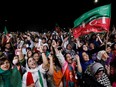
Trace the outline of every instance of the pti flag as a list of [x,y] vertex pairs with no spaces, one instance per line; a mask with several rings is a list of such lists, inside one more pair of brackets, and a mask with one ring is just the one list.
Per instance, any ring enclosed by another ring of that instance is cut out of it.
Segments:
[[80,36],[82,36],[88,34],[92,32],[97,32],[95,33],[100,32],[107,31],[105,32],[109,31],[110,24],[111,12],[111,4],[107,4],[109,5],[105,5],[103,6],[97,7],[85,13],[78,18],[74,21],[73,34],[74,37],[77,38]]
[[4,34],[7,35],[8,33],[7,27],[5,26],[4,30]]

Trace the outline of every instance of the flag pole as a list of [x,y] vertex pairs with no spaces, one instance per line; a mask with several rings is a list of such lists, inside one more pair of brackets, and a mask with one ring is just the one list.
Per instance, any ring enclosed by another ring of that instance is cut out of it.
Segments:
[[[7,19],[5,19],[5,25],[4,32],[7,37],[8,31],[6,26],[7,24]],[[9,39],[9,42],[11,45],[14,51],[15,51],[14,47],[11,41]],[[10,37],[10,39],[11,39],[11,38]]]
[[106,35],[106,41],[105,44],[106,42],[105,46],[105,50],[107,48],[107,44],[109,37],[109,30]]

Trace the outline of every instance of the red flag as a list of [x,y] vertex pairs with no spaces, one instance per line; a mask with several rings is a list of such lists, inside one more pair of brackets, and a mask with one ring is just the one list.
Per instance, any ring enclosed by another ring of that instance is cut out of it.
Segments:
[[32,72],[28,72],[27,74],[26,85],[28,86],[34,83],[33,77],[31,73]]
[[110,9],[110,5],[104,5],[106,6],[101,6],[89,11],[90,12],[87,12],[80,17],[74,21],[73,36],[76,38],[80,36],[82,36],[88,34],[92,32],[97,32],[95,33],[100,32],[107,31],[105,32],[109,31],[110,23],[110,15],[111,17]]

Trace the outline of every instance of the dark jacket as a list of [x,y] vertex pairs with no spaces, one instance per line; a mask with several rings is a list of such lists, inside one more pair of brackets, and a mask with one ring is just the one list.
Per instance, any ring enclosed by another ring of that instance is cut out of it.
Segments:
[[95,78],[91,76],[90,76],[87,74],[83,74],[80,85],[80,87],[106,87],[97,82]]

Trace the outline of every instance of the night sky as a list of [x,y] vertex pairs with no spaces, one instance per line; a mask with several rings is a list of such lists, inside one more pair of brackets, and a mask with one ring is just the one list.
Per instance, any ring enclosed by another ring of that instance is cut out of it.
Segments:
[[[21,30],[19,31],[30,30],[34,30],[38,31],[42,30],[47,29],[47,30],[54,29],[55,24],[57,23],[62,28],[68,28],[73,27],[73,21],[84,13],[96,7],[107,4],[111,3],[112,5],[112,13],[111,24],[116,25],[116,19],[115,15],[116,15],[114,12],[115,6],[116,5],[113,1],[109,0],[98,0],[98,3],[94,3],[94,0],[84,0],[70,1],[60,1],[55,0],[54,2],[52,1],[47,2],[49,1],[42,0],[41,2],[39,1],[34,2],[34,0],[32,1],[22,1],[12,2],[8,2],[0,3],[1,8],[0,9],[0,32],[2,32],[4,28],[5,24],[7,27],[8,31],[14,31]],[[8,21],[5,21],[6,20]]]

